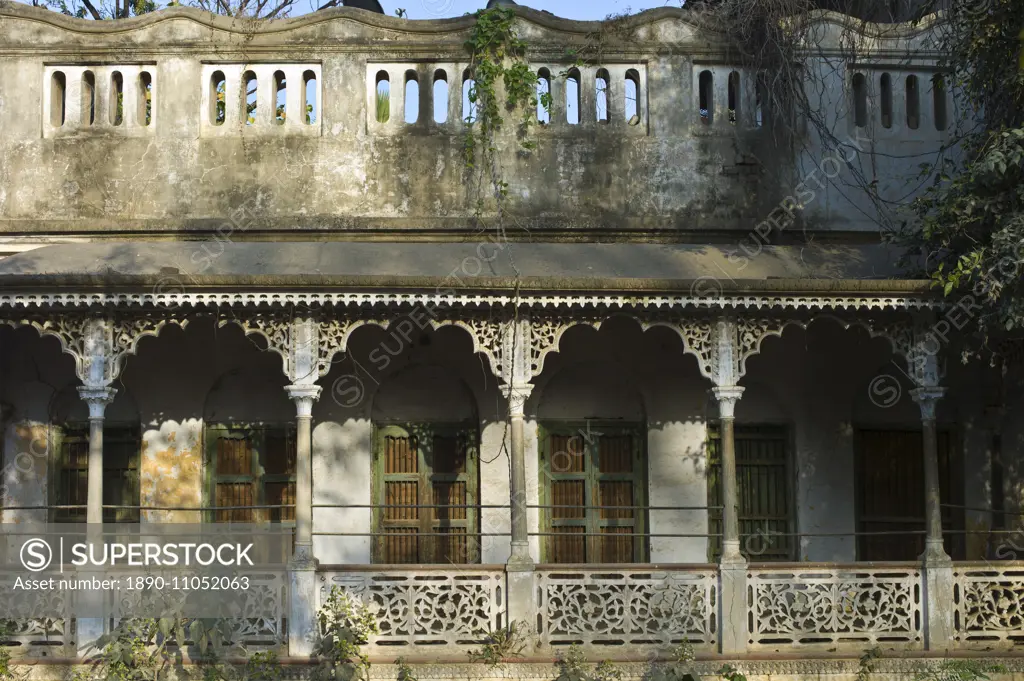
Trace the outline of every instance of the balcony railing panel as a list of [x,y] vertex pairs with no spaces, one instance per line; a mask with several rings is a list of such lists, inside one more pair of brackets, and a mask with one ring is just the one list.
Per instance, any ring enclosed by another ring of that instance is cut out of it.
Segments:
[[324,603],[332,587],[337,586],[368,606],[378,624],[380,633],[372,639],[366,649],[369,654],[404,655],[419,652],[409,647],[422,647],[424,652],[433,655],[445,652],[445,648],[462,656],[471,647],[478,647],[486,638],[487,634],[504,626],[506,619],[506,587],[504,566],[467,566],[463,568],[448,566],[436,569],[429,566],[382,566],[372,570],[360,569],[327,568],[320,572],[319,603]]
[[1004,564],[990,563],[956,564],[954,568],[954,625],[958,645],[962,647],[998,647],[1018,645],[1024,642],[1024,563],[1019,562]]
[[717,641],[717,566],[597,565],[550,566],[539,567],[536,573],[538,601],[538,627],[541,643],[550,647],[582,642],[585,647],[628,646],[663,646],[677,644],[685,640],[702,647],[713,648]]
[[[0,618],[7,619],[10,629],[0,642],[14,657],[41,658],[63,658],[74,655],[74,620],[71,615],[71,604],[72,592],[65,590],[40,590],[30,591],[37,605],[39,617],[10,619],[11,613],[0,614]],[[11,574],[5,576],[0,586],[4,593],[11,593],[14,587],[16,575]],[[31,604],[25,604],[24,608],[18,615],[36,608]],[[54,617],[53,613],[62,612],[68,613],[63,617]]]
[[788,650],[819,647],[830,650],[845,646],[859,650],[876,645],[916,649],[924,648],[922,586],[922,571],[918,565],[788,565],[753,567],[749,570],[747,588],[747,609],[750,638],[748,650]]

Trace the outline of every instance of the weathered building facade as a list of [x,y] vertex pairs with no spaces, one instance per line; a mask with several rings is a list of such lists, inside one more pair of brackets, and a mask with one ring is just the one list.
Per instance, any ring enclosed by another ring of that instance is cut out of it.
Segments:
[[[3,521],[274,522],[294,525],[296,555],[287,584],[268,585],[281,604],[278,619],[239,622],[238,639],[308,657],[314,611],[330,585],[342,585],[376,607],[383,632],[369,647],[374,660],[460,661],[485,633],[519,620],[530,628],[527,661],[546,660],[574,641],[595,658],[648,659],[687,639],[702,657],[745,661],[751,673],[856,670],[851,660],[875,645],[913,655],[1012,649],[1024,632],[1016,607],[1024,588],[1000,511],[1015,508],[1021,455],[1020,373],[960,362],[957,334],[973,318],[970,301],[949,302],[896,266],[899,253],[880,244],[877,205],[855,183],[864,175],[893,203],[913,195],[917,165],[952,141],[955,103],[937,77],[936,21],[879,27],[829,13],[814,17],[811,101],[837,145],[813,125],[781,130],[728,40],[676,9],[653,10],[614,24],[580,23],[517,8],[519,30],[553,103],[524,152],[511,126],[499,134],[499,164],[509,192],[504,216],[476,212],[481,191],[464,159],[469,17],[418,23],[345,8],[271,23],[233,20],[179,8],[116,23],[91,23],[9,3],[0,8],[0,252],[0,398],[5,491]],[[67,620],[20,623],[17,652],[28,657],[69,657],[111,623]],[[834,655],[831,663],[755,661],[769,652],[782,660]],[[566,46],[583,49],[584,65],[567,62]],[[520,675],[545,676],[551,668],[523,666]],[[391,93],[386,114],[376,100],[383,86]],[[856,60],[841,48],[853,36]]]

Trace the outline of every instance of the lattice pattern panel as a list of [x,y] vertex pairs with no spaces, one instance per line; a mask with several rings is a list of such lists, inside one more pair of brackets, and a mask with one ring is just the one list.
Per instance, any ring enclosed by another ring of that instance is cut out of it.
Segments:
[[717,572],[712,569],[679,570],[653,569],[620,570],[602,568],[581,570],[543,570],[536,573],[538,584],[538,626],[542,643],[546,645],[567,645],[575,642],[594,647],[611,646],[636,646],[676,644],[685,640],[700,645],[715,646],[717,639]]
[[[250,580],[249,589],[238,591],[239,616],[226,618],[226,648],[236,648],[244,646],[245,650],[276,650],[282,653],[287,642],[287,610],[288,606],[287,589],[288,578],[286,573],[247,574]],[[118,623],[123,618],[135,617],[140,610],[139,605],[143,596],[140,591],[121,592],[122,597],[115,601],[113,623]],[[168,611],[173,613],[175,596],[183,596],[189,592],[183,591],[177,592],[165,590],[158,595],[167,605]],[[164,578],[171,579],[174,574],[168,573]]]
[[954,626],[957,643],[969,647],[1002,645],[1009,646],[1024,643],[1024,563],[1011,563],[1006,565],[988,564],[981,566],[956,566],[954,570]]
[[374,572],[321,572],[320,603],[324,602],[333,586],[338,586],[367,605],[377,620],[381,633],[370,642],[370,648],[388,648],[395,654],[395,647],[414,645],[421,646],[478,646],[489,632],[504,626],[506,609],[506,588],[504,572],[500,569],[491,570],[466,568],[449,570],[393,570]]
[[860,650],[867,644],[897,645],[908,648],[923,648],[922,574],[919,568],[836,566],[787,569],[770,569],[752,570],[748,573],[747,602],[750,649],[775,649],[822,646],[829,648],[847,644]]
[[[39,617],[12,620],[13,630],[10,635],[3,638],[0,643],[12,656],[32,658],[59,658],[74,655],[76,646],[74,640],[74,621],[71,615],[70,591],[62,590],[36,590],[31,593],[34,605],[27,606],[32,614],[39,614]],[[16,575],[6,575],[0,583],[0,588],[9,594],[13,588]],[[52,614],[61,612],[68,613],[63,617],[53,617]]]

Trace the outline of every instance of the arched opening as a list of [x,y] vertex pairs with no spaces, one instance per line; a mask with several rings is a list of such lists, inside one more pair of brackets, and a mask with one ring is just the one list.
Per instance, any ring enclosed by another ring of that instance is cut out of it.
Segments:
[[401,370],[384,381],[375,395],[371,411],[373,424],[373,526],[375,534],[372,549],[372,561],[380,563],[474,563],[480,560],[478,533],[480,529],[479,490],[479,432],[474,398],[468,387],[446,367],[429,364],[416,364]]
[[552,102],[551,87],[551,78],[550,71],[546,68],[541,68],[538,72],[538,77],[536,89],[537,101],[537,122],[543,124],[549,124],[551,119],[550,115]]
[[317,99],[318,95],[316,74],[311,70],[306,70],[303,74],[305,113],[304,119],[306,124],[312,124],[316,122],[318,117],[318,103]]
[[444,123],[447,121],[448,113],[449,91],[446,72],[441,69],[437,69],[434,74],[433,90],[432,94],[433,106],[433,119],[435,123]]
[[153,108],[152,77],[148,71],[141,71],[139,75],[138,86],[139,97],[138,106],[138,121],[144,126],[151,125]]
[[258,83],[256,75],[253,71],[246,71],[243,75],[242,81],[241,116],[246,125],[255,125],[259,114],[258,107]]
[[81,112],[83,125],[92,126],[95,119],[95,77],[92,71],[87,71],[83,72],[81,90]]
[[580,91],[581,79],[579,69],[573,68],[568,71],[566,78],[566,92],[565,97],[566,115],[566,119],[569,124],[579,124],[581,120],[581,102]]
[[638,125],[640,121],[640,79],[638,71],[634,69],[630,69],[626,72],[624,84],[624,117],[628,124],[633,125]]
[[948,123],[947,118],[947,94],[945,81],[945,77],[941,74],[936,74],[932,79],[933,106],[934,122],[936,130],[943,131],[946,129]]
[[419,91],[418,74],[414,71],[410,70],[405,73],[404,100],[404,119],[407,124],[413,124],[418,122],[420,112]]
[[906,100],[906,110],[907,124],[908,128],[914,130],[918,129],[920,121],[920,100],[918,78],[914,74],[906,77],[906,88],[905,92]]
[[223,125],[225,120],[226,80],[224,73],[218,70],[211,74],[209,86],[209,120],[212,125]]
[[561,368],[544,386],[537,406],[540,492],[541,561],[556,563],[626,563],[647,561],[649,547],[645,534],[649,523],[646,510],[648,491],[646,446],[647,432],[643,402],[628,373],[614,363],[581,362]]
[[50,124],[54,127],[62,127],[65,121],[66,107],[66,78],[63,72],[58,71],[54,71],[51,77],[50,90]]
[[275,107],[274,118],[275,124],[282,125],[285,123],[287,115],[287,83],[285,75],[283,71],[278,70],[273,73],[273,83]]
[[600,123],[609,123],[609,76],[606,69],[600,68],[597,72],[595,78],[595,113],[596,121]]
[[[272,359],[261,356],[258,365],[253,363],[226,372],[215,381],[206,396],[203,408],[205,435],[205,465],[208,472],[204,504],[212,509],[206,519],[213,522],[290,523],[295,518],[296,445],[293,407],[289,402],[284,386],[284,377],[268,373],[263,366]],[[216,507],[230,507],[220,511]]]
[[375,95],[375,118],[378,123],[386,123],[390,118],[390,83],[389,74],[385,71],[381,70],[376,74]]
[[880,78],[880,96],[881,124],[886,129],[890,129],[892,125],[893,113],[892,80],[890,73],[883,73]]
[[755,89],[755,123],[758,128],[764,127],[767,117],[768,90],[764,75],[760,73],[757,77]]
[[463,72],[462,99],[462,118],[464,123],[471,124],[476,122],[477,118],[477,95],[475,87],[475,82],[470,71],[468,69]]
[[118,71],[114,71],[111,76],[111,83],[109,107],[110,123],[115,126],[119,126],[123,123],[124,101],[123,103],[124,82],[122,74]]
[[699,108],[699,114],[701,122],[705,124],[711,124],[713,120],[714,95],[713,92],[713,74],[708,69],[700,72],[698,80]]
[[867,94],[866,79],[863,73],[855,73],[852,78],[854,106],[854,124],[858,127],[865,127],[867,124]]
[[730,124],[736,124],[740,115],[740,103],[741,99],[740,94],[740,74],[736,71],[731,71],[728,77],[728,98],[729,120]]

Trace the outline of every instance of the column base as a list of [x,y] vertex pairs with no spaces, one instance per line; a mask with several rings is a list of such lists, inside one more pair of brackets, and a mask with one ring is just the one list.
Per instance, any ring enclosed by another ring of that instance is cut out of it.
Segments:
[[102,640],[105,634],[105,618],[77,618],[75,622],[76,630],[75,640],[77,656],[80,659],[88,659],[98,657],[102,652]]
[[317,562],[311,553],[296,547],[296,554],[289,563],[288,574],[289,581],[288,626],[288,656],[298,658],[307,658],[312,656],[317,633],[316,626],[317,599],[316,588],[316,572]]
[[926,611],[925,636],[928,651],[951,651],[954,634],[954,584],[953,561],[945,551],[941,540],[931,540],[926,543],[926,550],[921,556],[924,575],[924,592],[922,596]]
[[720,593],[719,604],[719,617],[721,637],[720,648],[722,654],[741,654],[746,652],[748,639],[747,616],[747,561],[740,556],[738,560],[731,556],[728,562],[724,556],[718,568],[720,577],[719,584]]
[[506,567],[507,603],[507,624],[516,623],[524,628],[521,633],[534,638],[537,631],[537,614],[535,592],[535,568],[531,561],[529,565],[521,562],[515,565],[510,560]]

